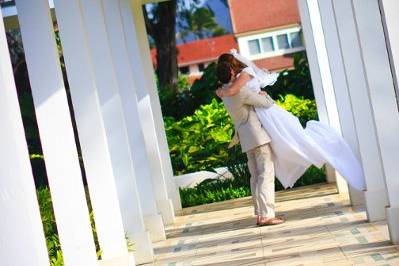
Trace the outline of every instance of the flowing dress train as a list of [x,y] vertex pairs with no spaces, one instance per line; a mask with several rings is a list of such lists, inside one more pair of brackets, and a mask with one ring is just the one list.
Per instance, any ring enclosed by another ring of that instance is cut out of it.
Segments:
[[319,168],[328,163],[340,173],[347,181],[351,186],[359,190],[365,189],[365,184],[361,165],[349,146],[341,136],[332,128],[319,121],[308,121],[305,130],[301,125],[298,118],[276,104],[267,109],[263,108],[255,108],[257,114],[262,124],[272,139],[271,146],[274,154],[275,170],[276,176],[285,188],[292,187],[295,183],[312,164]]
[[[285,188],[292,187],[295,183],[312,164],[319,168],[328,163],[339,172],[353,188],[360,190],[366,189],[363,171],[360,163],[352,151],[350,147],[339,133],[331,127],[321,122],[312,120],[307,122],[306,127],[303,128],[298,118],[275,103],[271,108],[255,108],[258,117],[261,123],[271,138],[271,146],[274,154],[275,170],[276,176]],[[254,77],[246,83],[246,86],[258,93],[262,84],[272,84],[277,78],[276,74],[272,73],[258,73],[263,71],[254,72],[253,67],[247,67],[242,69]],[[263,80],[259,79],[264,75]]]

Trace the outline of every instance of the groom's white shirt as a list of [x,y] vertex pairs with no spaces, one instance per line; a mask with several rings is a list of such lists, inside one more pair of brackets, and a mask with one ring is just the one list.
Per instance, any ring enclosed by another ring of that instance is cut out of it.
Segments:
[[229,146],[230,148],[240,142],[241,144],[242,152],[246,152],[264,144],[271,142],[271,138],[261,124],[256,114],[254,107],[259,107],[270,108],[274,103],[270,97],[260,95],[245,86],[241,88],[239,93],[233,96],[227,96],[222,98],[225,106],[233,120],[235,126],[236,134],[233,138]]

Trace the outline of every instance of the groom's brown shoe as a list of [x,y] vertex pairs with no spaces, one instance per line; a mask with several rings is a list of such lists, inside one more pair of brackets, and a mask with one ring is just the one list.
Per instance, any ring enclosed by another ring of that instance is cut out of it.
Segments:
[[264,217],[262,217],[258,220],[260,221],[256,224],[259,226],[263,226],[276,225],[284,223],[286,221],[282,218],[276,217],[270,218]]

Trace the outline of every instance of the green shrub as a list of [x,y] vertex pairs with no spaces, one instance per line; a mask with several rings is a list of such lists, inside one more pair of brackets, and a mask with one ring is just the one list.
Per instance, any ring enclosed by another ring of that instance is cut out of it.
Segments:
[[307,99],[314,99],[313,88],[311,80],[310,71],[307,59],[305,52],[299,52],[287,56],[293,57],[294,68],[281,71],[276,83],[272,86],[266,87],[265,89],[272,97],[274,99],[278,98],[281,95],[292,94],[298,97],[303,97]]
[[305,126],[306,122],[310,120],[318,120],[317,107],[315,101],[313,100],[301,98],[291,94],[286,94],[288,95],[282,96],[280,95],[279,99],[275,102],[286,110],[290,112],[297,117],[298,117],[302,125]]
[[214,95],[217,87],[216,70],[216,63],[212,63],[205,69],[201,78],[195,81],[191,87],[188,80],[188,76],[184,75],[179,75],[178,80],[178,92],[165,88],[158,88],[158,90],[162,111],[164,117],[170,116],[176,119],[181,119],[187,116],[191,116],[201,105],[208,104],[215,100],[219,102],[222,101]]
[[59,266],[64,265],[63,260],[61,248],[57,230],[56,225],[55,216],[54,218],[52,203],[49,188],[45,187],[37,190],[37,195],[40,208],[41,217],[43,225],[44,232],[45,234],[47,247],[50,259],[51,266]]
[[223,166],[228,156],[227,146],[231,139],[233,128],[230,118],[222,103],[218,103],[216,100],[212,100],[211,104],[201,106],[198,110],[195,111],[194,115],[186,117],[179,121],[175,121],[172,117],[165,117],[165,126],[170,152],[173,168],[176,175],[202,170],[210,169]]
[[[232,122],[222,103],[212,100],[211,104],[201,106],[192,116],[186,117],[179,121],[171,117],[165,117],[165,126],[170,152],[173,167],[175,175],[180,175],[186,173],[226,166],[238,156],[243,156],[240,151],[229,151],[227,147],[233,133],[234,129]],[[307,99],[299,98],[293,95],[286,95],[275,102],[296,115],[303,124],[310,119],[317,119],[317,113],[315,101]],[[233,164],[230,168],[231,171],[246,171]]]
[[237,183],[242,186],[250,186],[250,173],[247,164],[247,157],[245,153],[242,153],[240,145],[236,145],[230,149],[229,150],[229,155],[226,161],[226,166],[228,170],[232,175]]

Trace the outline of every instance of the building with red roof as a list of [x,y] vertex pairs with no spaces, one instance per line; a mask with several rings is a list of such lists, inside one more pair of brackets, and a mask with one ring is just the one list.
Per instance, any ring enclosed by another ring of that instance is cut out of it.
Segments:
[[[233,28],[233,34],[194,41],[177,45],[178,53],[177,59],[179,70],[182,74],[188,74],[191,82],[201,76],[202,72],[211,62],[215,62],[220,54],[228,52],[233,48],[237,49],[240,53],[254,61],[259,67],[274,71],[279,71],[285,69],[293,68],[293,53],[305,50],[302,43],[299,10],[298,12],[297,0],[228,0],[229,10]],[[156,49],[152,49],[151,53],[154,66],[156,68]]]
[[[231,48],[238,49],[238,45],[233,35],[225,35],[216,37],[194,41],[177,45],[177,57],[178,65],[179,69],[182,74],[188,74],[191,81],[201,76],[202,72],[210,63],[215,62],[220,54],[229,52]],[[151,50],[152,60],[155,67],[156,65],[156,48]]]
[[293,53],[304,50],[301,35],[300,18],[297,4],[297,0],[228,0],[234,35],[238,43],[240,53],[254,61],[260,67],[276,71],[293,67]]

